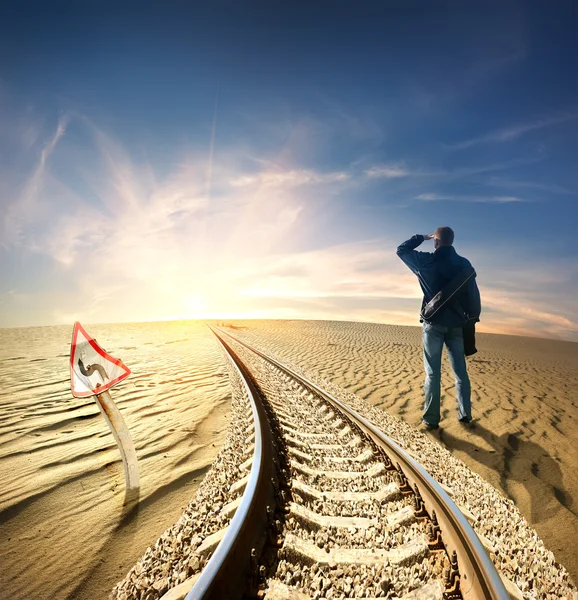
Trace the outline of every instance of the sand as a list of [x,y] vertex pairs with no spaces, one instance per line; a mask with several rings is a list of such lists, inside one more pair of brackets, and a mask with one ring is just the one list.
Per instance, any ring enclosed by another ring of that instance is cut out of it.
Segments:
[[94,599],[105,598],[150,543],[179,518],[183,507],[193,497],[224,440],[229,421],[230,386],[218,344],[206,326],[198,322],[86,326],[108,352],[121,359],[134,371],[129,378],[110,391],[132,434],[138,458],[141,483],[140,504],[131,512],[124,509],[124,474],[117,447],[93,399],[74,399],[70,393],[68,360],[72,327],[0,329],[0,378],[3,390],[0,403],[0,587],[2,597],[16,599],[32,597]]
[[[86,326],[104,348],[130,366],[134,374],[112,391],[133,435],[139,461],[142,493],[138,511],[122,510],[124,476],[117,449],[93,401],[72,399],[69,389],[68,357],[71,327],[55,327],[0,330],[0,377],[5,392],[0,399],[0,586],[7,598],[27,598],[40,594],[52,598],[104,598],[149,546],[179,518],[182,509],[193,496],[224,440],[230,417],[230,387],[218,344],[202,323],[194,322]],[[573,442],[577,435],[578,344],[563,342],[487,334],[478,336],[479,353],[468,362],[472,381],[475,424],[471,430],[457,423],[454,385],[445,357],[441,429],[429,434],[513,501],[576,581],[578,577],[577,540],[578,450]],[[232,332],[287,361],[350,391],[411,424],[420,424],[423,372],[420,328],[371,324],[315,321],[236,321]]]
[[[468,368],[472,382],[473,426],[467,427],[458,423],[454,384],[450,366],[445,355],[442,367],[442,422],[439,430],[428,433],[508,498],[512,500],[576,582],[578,578],[578,554],[575,549],[578,536],[578,444],[578,343],[491,334],[478,334],[476,339],[479,353],[468,359]],[[291,362],[352,392],[407,422],[419,426],[422,402],[423,368],[420,328],[374,324],[316,321],[236,321],[237,333],[245,340],[274,352],[282,360]]]

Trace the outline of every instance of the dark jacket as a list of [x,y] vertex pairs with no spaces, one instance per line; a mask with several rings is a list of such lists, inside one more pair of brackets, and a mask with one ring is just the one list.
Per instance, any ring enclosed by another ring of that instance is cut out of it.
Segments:
[[[447,284],[463,269],[471,264],[467,259],[458,255],[453,246],[442,246],[433,252],[422,252],[414,250],[424,241],[423,235],[417,234],[397,248],[397,254],[417,276],[424,295],[422,303],[422,308]],[[478,321],[481,310],[480,294],[474,276],[466,285],[445,305],[432,317],[432,323],[448,326],[463,326],[470,321]]]

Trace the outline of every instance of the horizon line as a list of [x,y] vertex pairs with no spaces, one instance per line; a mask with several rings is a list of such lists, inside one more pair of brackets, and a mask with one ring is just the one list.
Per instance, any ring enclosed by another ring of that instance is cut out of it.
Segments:
[[[274,318],[252,317],[210,317],[202,318],[189,318],[157,319],[141,321],[117,321],[95,322],[86,322],[87,326],[98,325],[118,325],[133,324],[156,323],[164,323],[198,321],[202,322],[215,321],[301,321],[355,323],[363,324],[382,325],[393,327],[410,327],[421,328],[421,325],[412,325],[374,321],[339,319],[301,318]],[[479,330],[475,333],[481,335],[521,337],[526,338],[578,344],[578,341],[563,339],[559,337],[546,337],[534,335],[528,335],[517,333],[509,333],[487,332]],[[12,326],[0,326],[0,330],[19,329],[46,327],[73,327],[74,323],[69,324],[30,325]]]

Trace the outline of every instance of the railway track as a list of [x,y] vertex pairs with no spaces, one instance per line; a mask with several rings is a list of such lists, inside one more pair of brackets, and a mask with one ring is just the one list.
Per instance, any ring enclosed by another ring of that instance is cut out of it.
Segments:
[[350,407],[282,364],[226,332],[211,328],[225,349],[244,384],[250,406],[247,413],[247,459],[243,465],[245,475],[230,488],[236,497],[222,510],[233,517],[226,528],[212,535],[206,546],[213,553],[185,599],[261,597],[279,600],[301,600],[323,598],[400,598],[404,600],[507,599],[511,596],[467,518],[447,493],[410,454]]

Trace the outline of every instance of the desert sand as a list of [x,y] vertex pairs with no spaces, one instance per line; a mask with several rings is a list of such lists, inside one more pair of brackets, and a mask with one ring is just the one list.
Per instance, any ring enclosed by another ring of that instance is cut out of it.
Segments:
[[230,413],[230,386],[218,344],[203,322],[167,322],[85,326],[105,349],[131,367],[132,375],[110,391],[129,428],[137,451],[141,487],[139,504],[132,511],[124,507],[124,475],[119,451],[93,399],[76,399],[71,396],[68,364],[72,326],[8,329],[0,329],[0,379],[3,385],[0,408],[0,596],[14,600],[34,597],[88,599],[106,598],[117,581],[122,578],[142,552],[173,524],[196,491],[225,439]]
[[[512,501],[577,582],[578,578],[578,553],[575,548],[578,537],[578,404],[578,343],[496,334],[476,334],[478,353],[468,359],[468,369],[472,383],[473,425],[465,426],[457,422],[457,405],[451,369],[445,352],[442,367],[442,420],[439,430],[427,433]],[[240,338],[275,353],[278,358],[343,387],[416,427],[420,424],[424,375],[420,327],[321,321],[246,321],[233,323]]]
[[[182,508],[193,496],[225,438],[230,416],[230,388],[218,343],[202,322],[182,322],[86,326],[108,352],[122,359],[134,372],[129,379],[111,391],[133,435],[139,461],[141,495],[138,509],[123,509],[124,476],[117,449],[93,401],[72,399],[69,387],[68,356],[72,326],[0,330],[0,376],[4,390],[0,403],[0,585],[7,597],[104,598],[148,547],[179,518]],[[578,344],[500,335],[478,335],[478,354],[467,360],[472,381],[474,425],[467,428],[457,422],[454,385],[446,358],[444,364],[441,429],[428,434],[512,500],[576,581],[578,577],[577,538],[578,450],[574,442],[577,432]],[[284,360],[350,391],[417,427],[420,421],[423,372],[420,328],[373,324],[319,321],[235,321],[230,331]]]

